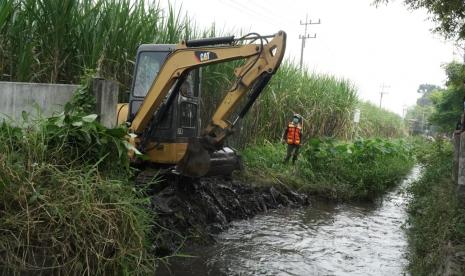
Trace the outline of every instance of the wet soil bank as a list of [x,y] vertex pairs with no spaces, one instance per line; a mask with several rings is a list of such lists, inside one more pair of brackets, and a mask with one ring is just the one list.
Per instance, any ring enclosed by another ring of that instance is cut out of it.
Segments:
[[411,199],[407,190],[413,182],[417,180],[421,172],[420,167],[415,167],[407,178],[381,196],[370,202],[338,202],[327,200],[312,199],[312,206],[297,208],[282,208],[257,215],[253,219],[233,221],[229,229],[215,236],[216,243],[208,245],[195,245],[184,248],[182,252],[196,258],[170,258],[168,267],[161,265],[156,275],[321,275],[406,275],[408,262],[408,242],[404,227],[408,219],[407,207]]
[[151,208],[157,215],[155,227],[155,253],[158,257],[174,254],[182,245],[196,243],[212,243],[214,235],[228,228],[231,221],[250,218],[259,213],[282,207],[297,207],[309,205],[309,199],[307,195],[296,192],[282,185],[278,186],[272,184],[268,186],[248,184],[241,181],[215,177],[201,179],[177,178],[165,180],[163,184],[152,192],[151,201]]

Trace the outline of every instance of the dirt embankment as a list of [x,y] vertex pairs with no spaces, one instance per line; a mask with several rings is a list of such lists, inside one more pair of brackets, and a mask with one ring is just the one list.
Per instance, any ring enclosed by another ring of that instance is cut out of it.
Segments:
[[257,186],[244,183],[237,180],[228,180],[217,177],[200,179],[177,178],[166,180],[164,184],[153,192],[151,203],[151,208],[157,215],[155,230],[157,236],[155,242],[155,252],[159,257],[171,254],[186,242],[213,242],[213,235],[227,228],[229,223],[233,220],[250,218],[258,213],[285,206],[296,207],[310,204],[307,196],[291,190],[284,186]]

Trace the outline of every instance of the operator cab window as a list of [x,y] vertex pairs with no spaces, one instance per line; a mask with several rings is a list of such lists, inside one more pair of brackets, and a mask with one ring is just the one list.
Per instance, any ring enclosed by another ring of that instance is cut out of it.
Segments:
[[185,128],[195,128],[197,123],[197,107],[195,104],[187,102],[183,102],[180,106],[180,127]]
[[154,80],[158,74],[160,69],[166,58],[169,52],[140,52],[137,66],[138,66],[136,74],[135,82],[134,87],[134,97],[145,97],[147,94]]
[[193,75],[189,74],[186,80],[181,84],[180,91],[181,95],[189,98],[194,97],[194,91],[192,83],[192,76]]

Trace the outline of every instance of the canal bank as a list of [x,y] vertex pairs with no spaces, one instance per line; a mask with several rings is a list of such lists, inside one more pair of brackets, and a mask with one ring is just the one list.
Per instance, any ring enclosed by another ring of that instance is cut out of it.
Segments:
[[419,168],[415,167],[404,181],[373,202],[355,203],[339,203],[321,200],[312,201],[311,206],[298,208],[283,208],[266,212],[251,219],[234,221],[227,230],[213,236],[215,243],[203,246],[193,245],[185,248],[182,253],[194,256],[191,258],[181,258],[175,257],[168,259],[169,266],[161,266],[158,272],[162,275],[326,275],[398,275],[404,273],[407,263],[407,238],[403,228],[407,219],[407,205],[409,197],[405,190],[419,175]]
[[310,198],[305,194],[299,193],[285,185],[277,183],[270,183],[266,185],[255,185],[236,180],[219,177],[212,177],[197,179],[185,178],[181,177],[160,183],[158,188],[151,196],[150,209],[157,215],[154,231],[157,235],[154,242],[155,253],[159,258],[183,252],[185,244],[210,244],[214,242],[214,235],[226,230],[234,220],[248,219],[258,214],[274,209],[286,207],[295,208],[310,205]]
[[456,182],[451,177],[453,169],[453,153],[451,145],[448,141],[439,140],[433,143],[423,143],[417,151],[418,160],[423,168],[422,176],[411,185],[410,190],[412,199],[408,207],[410,227],[408,229],[408,235],[410,248],[409,261],[409,272],[413,275],[465,275],[465,202]]

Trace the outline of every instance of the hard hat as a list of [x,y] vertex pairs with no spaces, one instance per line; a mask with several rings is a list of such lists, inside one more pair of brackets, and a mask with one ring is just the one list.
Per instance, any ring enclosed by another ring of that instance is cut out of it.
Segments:
[[298,118],[300,122],[301,120],[302,122],[302,116],[300,114],[294,113],[293,118]]

